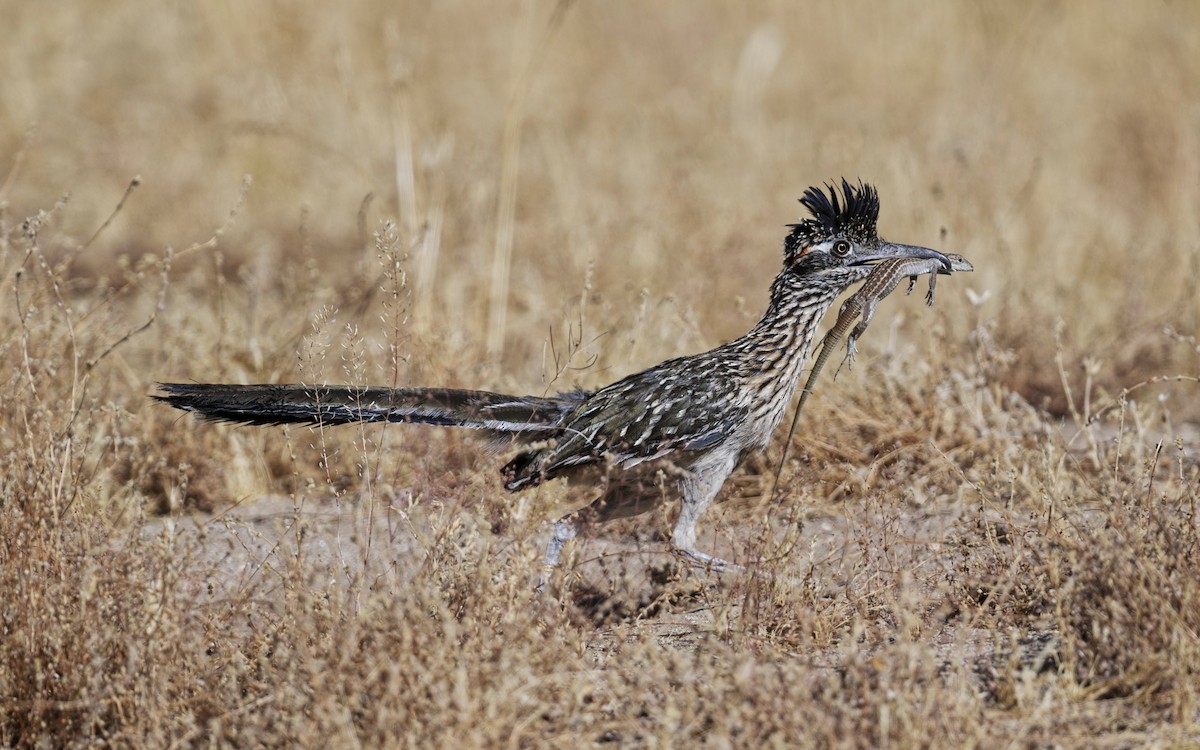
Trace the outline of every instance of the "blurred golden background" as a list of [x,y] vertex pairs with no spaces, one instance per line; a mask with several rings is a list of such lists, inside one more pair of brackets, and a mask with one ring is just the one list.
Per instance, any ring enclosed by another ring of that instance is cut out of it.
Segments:
[[[786,223],[796,219],[803,187],[844,176],[876,183],[883,199],[883,236],[962,253],[976,263],[976,274],[950,285],[933,314],[893,301],[890,314],[912,326],[947,325],[959,339],[981,320],[994,322],[996,337],[1021,355],[1010,383],[1034,401],[1063,410],[1061,385],[1050,364],[1058,325],[1069,362],[1091,355],[1105,362],[1101,380],[1113,388],[1176,366],[1195,367],[1196,353],[1161,332],[1167,326],[1194,335],[1200,309],[1200,65],[1200,14],[1192,4],[729,3],[352,3],[333,10],[321,3],[108,3],[102,12],[80,4],[7,3],[4,15],[17,40],[0,51],[6,81],[0,92],[1,195],[8,217],[21,217],[72,194],[61,221],[73,235],[90,236],[135,174],[144,182],[77,269],[104,276],[113,260],[201,241],[226,221],[246,174],[254,182],[219,248],[245,295],[262,294],[285,267],[310,259],[325,279],[337,280],[371,260],[369,237],[383,217],[396,220],[409,253],[412,327],[469,360],[498,366],[486,373],[461,375],[457,384],[512,385],[536,383],[549,330],[586,314],[584,335],[600,356],[593,385],[670,355],[704,348],[742,333],[764,305]],[[206,378],[214,373],[182,367],[146,375]],[[634,332],[627,311],[652,306]],[[628,336],[652,338],[645,350],[630,349]]]

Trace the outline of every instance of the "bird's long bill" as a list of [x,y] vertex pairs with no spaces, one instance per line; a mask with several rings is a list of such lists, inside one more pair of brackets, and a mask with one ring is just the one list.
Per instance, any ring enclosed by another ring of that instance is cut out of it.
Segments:
[[913,258],[932,259],[940,261],[947,272],[951,270],[952,266],[951,260],[943,253],[924,247],[893,243],[884,241],[880,243],[875,251],[866,253],[860,253],[858,262],[873,262],[896,258]]

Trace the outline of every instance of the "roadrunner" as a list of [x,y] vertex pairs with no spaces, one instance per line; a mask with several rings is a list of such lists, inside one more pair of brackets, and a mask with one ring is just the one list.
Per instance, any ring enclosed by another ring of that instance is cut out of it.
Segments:
[[875,188],[866,184],[853,185],[843,180],[839,186],[810,187],[800,200],[810,215],[792,226],[784,242],[783,267],[771,286],[769,306],[761,319],[747,334],[707,352],[671,359],[592,392],[579,391],[546,397],[502,395],[488,392],[439,388],[371,388],[295,385],[162,384],[158,400],[209,419],[252,424],[393,422],[465,427],[511,441],[521,450],[501,469],[505,488],[516,492],[561,477],[584,489],[557,522],[544,556],[551,567],[581,525],[648,512],[676,492],[682,501],[670,543],[689,563],[721,570],[729,564],[696,549],[696,526],[733,469],[753,450],[766,448],[795,391],[820,321],[838,295],[870,274],[874,263],[893,258],[934,259],[947,272],[952,269],[948,257],[931,249],[882,241],[877,232],[879,201]]

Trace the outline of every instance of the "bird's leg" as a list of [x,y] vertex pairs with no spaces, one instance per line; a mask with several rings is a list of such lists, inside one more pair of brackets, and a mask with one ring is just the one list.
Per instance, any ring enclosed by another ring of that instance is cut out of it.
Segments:
[[720,572],[742,570],[740,566],[696,549],[696,527],[700,518],[712,503],[725,480],[736,464],[736,454],[714,456],[717,460],[713,465],[693,466],[687,475],[681,480],[682,497],[680,513],[671,538],[672,551],[693,567]]
[[559,564],[564,546],[577,535],[579,524],[577,519],[571,515],[556,522],[552,533],[546,547],[543,562],[543,571],[539,578],[538,591],[543,591],[548,581],[550,574]]
[[553,568],[559,564],[562,552],[567,542],[571,541],[578,533],[578,523],[574,518],[568,517],[556,522],[550,539],[547,544],[543,562],[546,567]]

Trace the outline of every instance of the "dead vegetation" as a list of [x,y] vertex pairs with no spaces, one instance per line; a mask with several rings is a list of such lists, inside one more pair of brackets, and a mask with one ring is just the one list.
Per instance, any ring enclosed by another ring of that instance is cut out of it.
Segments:
[[[0,170],[0,741],[4,746],[456,746],[1187,747],[1200,743],[1200,563],[1198,390],[1200,150],[1193,9],[999,5],[902,8],[692,4],[672,12],[621,4],[369,4],[352,13],[319,6],[195,8],[127,2],[85,22],[65,6],[8,8],[21,39],[5,47]],[[670,518],[657,515],[609,525],[572,548],[549,597],[535,595],[546,497],[504,494],[488,451],[463,434],[420,428],[258,429],[196,424],[147,400],[156,379],[429,383],[535,392],[591,385],[739,334],[755,320],[802,187],[841,174],[878,183],[884,235],[964,253],[979,271],[942,282],[933,311],[898,295],[884,303],[854,369],[819,382],[783,471],[777,501],[765,500],[783,446],[747,462],[703,524],[704,548],[752,564],[753,573],[720,577],[679,570],[663,552]]]

